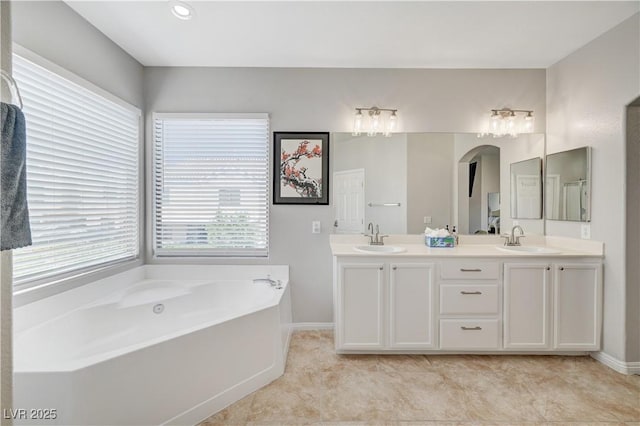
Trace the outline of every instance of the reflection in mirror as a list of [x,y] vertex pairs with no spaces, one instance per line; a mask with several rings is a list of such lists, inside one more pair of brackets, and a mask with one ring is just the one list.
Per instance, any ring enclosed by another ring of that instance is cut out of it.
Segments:
[[545,213],[547,219],[584,222],[590,220],[590,147],[585,147],[551,154],[546,156],[545,195]]
[[[463,155],[459,162],[458,209],[458,224],[462,234],[494,234],[500,232],[500,147],[488,145],[481,145],[473,148]],[[468,188],[467,197],[463,196],[464,188]]]
[[[480,146],[488,146],[501,155],[492,162],[487,160],[484,171],[493,171],[494,177],[493,187],[487,183],[482,191],[481,179],[482,171],[478,170],[471,197],[478,194],[477,215],[474,219],[486,233],[511,229],[509,182],[509,167],[511,163],[544,155],[544,135],[538,134],[521,135],[516,138],[478,138],[475,134],[451,133],[400,133],[387,137],[353,136],[349,133],[333,133],[331,137],[331,204],[335,214],[333,233],[364,233],[369,222],[378,223],[383,234],[418,234],[423,232],[426,226],[433,228],[456,225],[460,234],[469,233],[469,163],[466,154]],[[519,222],[527,233],[542,234],[544,227],[542,219],[524,219]],[[467,160],[464,165],[465,177],[459,172],[464,167],[460,162],[463,157]]]
[[517,219],[540,219],[542,216],[542,159],[538,157],[510,164],[510,170],[511,217]]
[[334,229],[336,233],[363,233],[369,221],[379,225],[382,233],[389,234],[415,234],[423,232],[426,226],[441,227],[451,223],[453,140],[453,134],[395,134],[390,137],[376,136],[353,136],[347,133],[334,133],[331,138],[332,142],[331,154],[333,206],[335,211]]

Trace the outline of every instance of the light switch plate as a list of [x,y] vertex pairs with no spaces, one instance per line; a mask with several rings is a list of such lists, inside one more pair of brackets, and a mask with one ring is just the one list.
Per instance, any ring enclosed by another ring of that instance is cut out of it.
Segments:
[[590,239],[591,237],[591,233],[590,224],[588,223],[583,223],[585,224],[581,224],[581,238],[584,239]]
[[430,216],[424,216],[424,224],[431,224],[432,222],[432,217]]
[[315,234],[319,234],[321,231],[321,222],[319,221],[313,221],[312,224],[312,233]]

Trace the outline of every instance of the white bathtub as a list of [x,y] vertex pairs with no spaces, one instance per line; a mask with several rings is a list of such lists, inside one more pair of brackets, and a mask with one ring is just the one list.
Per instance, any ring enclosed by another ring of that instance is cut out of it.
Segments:
[[[26,410],[16,424],[143,425],[172,424],[194,424],[283,374],[290,332],[291,312],[287,266],[186,266],[147,265],[16,309],[14,315],[15,332],[14,367],[15,371],[14,408]],[[45,420],[33,417],[32,409],[55,410],[55,419]],[[276,289],[265,283],[254,283],[252,279],[268,277],[282,282],[282,289]]]

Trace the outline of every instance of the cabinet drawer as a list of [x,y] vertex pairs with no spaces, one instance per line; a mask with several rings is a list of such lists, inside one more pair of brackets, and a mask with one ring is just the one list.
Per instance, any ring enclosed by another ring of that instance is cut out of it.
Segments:
[[499,314],[499,308],[498,285],[465,285],[444,284],[440,286],[440,314]]
[[499,336],[499,320],[495,319],[477,319],[479,320],[465,319],[461,320],[455,319],[448,319],[444,320],[440,320],[440,349],[463,350],[492,349],[499,349],[500,345]]
[[444,279],[499,279],[499,262],[485,261],[471,261],[461,260],[463,261],[449,262],[442,262],[441,267],[441,277]]

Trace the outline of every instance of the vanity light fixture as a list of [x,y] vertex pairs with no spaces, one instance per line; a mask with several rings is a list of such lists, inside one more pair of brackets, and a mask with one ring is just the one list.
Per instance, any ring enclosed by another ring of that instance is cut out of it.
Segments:
[[[387,137],[392,135],[397,130],[398,124],[398,118],[397,109],[391,109],[374,107],[367,108],[359,107],[355,109],[356,111],[354,118],[352,136],[358,136],[365,132],[366,132],[368,136],[374,136],[380,133]],[[367,111],[368,120],[363,113],[363,111]],[[389,113],[385,121],[385,112]]]
[[172,14],[177,18],[183,20],[189,20],[193,18],[194,14],[194,10],[192,6],[184,2],[176,0],[171,0],[169,3]]
[[506,107],[501,109],[493,109],[489,118],[488,131],[478,134],[478,137],[491,136],[496,138],[506,136],[517,137],[519,133],[532,133],[534,128],[534,118],[532,110],[513,110]]

